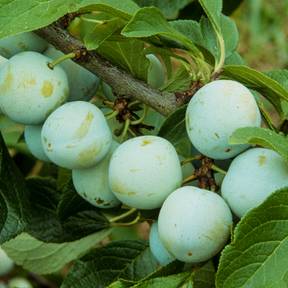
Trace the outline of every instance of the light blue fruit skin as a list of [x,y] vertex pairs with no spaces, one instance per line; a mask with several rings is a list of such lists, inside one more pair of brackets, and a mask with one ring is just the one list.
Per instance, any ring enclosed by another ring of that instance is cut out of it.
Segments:
[[[70,93],[67,101],[77,101],[79,100],[88,101],[95,95],[99,85],[100,81],[98,77],[86,69],[69,59],[59,64],[65,71],[67,75],[70,89]],[[64,55],[62,52],[50,45],[43,54],[53,59],[56,59]]]
[[160,265],[164,266],[167,265],[175,260],[175,257],[172,256],[163,245],[159,237],[158,230],[158,223],[156,222],[152,224],[149,236],[149,239],[150,249],[153,255],[156,259]]
[[254,98],[251,92],[244,86],[238,82],[230,80],[217,80],[206,85],[197,91],[190,101],[186,113],[186,129],[191,142],[202,154],[214,159],[226,159],[231,158],[248,148],[248,145],[229,145],[229,138],[236,129],[244,127],[260,127],[261,123],[261,115]]
[[103,160],[95,166],[87,169],[76,169],[72,170],[72,177],[74,186],[76,190],[80,196],[91,204],[97,207],[102,208],[110,208],[118,206],[120,202],[114,195],[109,186],[108,177],[108,170],[111,157],[113,152],[119,145],[117,142],[113,141],[110,150]]
[[145,57],[149,60],[150,64],[148,71],[148,75],[147,82],[150,86],[156,89],[160,88],[164,83],[165,81],[165,72],[162,64],[158,58],[154,55],[153,54],[149,54]]
[[182,172],[179,158],[175,149],[170,142],[163,138],[155,136],[140,136],[128,140],[121,144],[114,152],[111,158],[109,169],[109,184],[112,191],[119,200],[126,205],[140,209],[152,209],[160,207],[168,195],[181,185],[182,181]]
[[0,247],[0,277],[5,275],[9,273],[13,268],[14,266],[14,262],[9,258],[4,250]]
[[234,213],[240,218],[250,210],[261,204],[267,197],[280,188],[288,187],[288,166],[282,157],[272,150],[263,148],[252,148],[236,157],[232,162],[222,183],[221,190],[222,195]]
[[[7,59],[4,57],[3,58],[0,54],[0,68],[1,70],[1,66],[9,60]],[[2,114],[1,107],[0,108],[0,114]]]
[[0,54],[4,57],[9,58],[21,52],[28,51],[33,51],[41,53],[46,49],[48,45],[47,41],[44,40],[34,33],[30,32],[26,32],[17,35],[8,37],[0,40]]
[[227,204],[220,196],[213,192],[195,187],[191,186],[186,186],[178,189],[168,196],[162,205],[158,219],[158,231],[160,239],[165,248],[178,260],[188,263],[199,263],[207,260],[213,257],[223,248],[229,237],[232,224],[232,214]]
[[16,122],[27,125],[37,125],[43,123],[50,113],[66,101],[69,91],[68,80],[65,72],[61,67],[57,67],[50,69],[47,64],[53,60],[37,52],[22,52],[9,59],[0,69],[0,106],[3,113]]
[[51,161],[59,166],[69,169],[76,169],[89,168],[95,165],[101,161],[109,151],[112,141],[112,135],[102,111],[92,104],[84,101],[75,101],[73,102],[69,102],[63,105],[56,110],[48,117],[43,126],[41,136],[42,145],[47,156]]
[[30,125],[25,127],[24,134],[25,141],[31,154],[38,159],[46,162],[50,162],[49,158],[46,155],[43,148],[41,140],[41,134],[42,126],[34,126]]
[[12,278],[8,283],[8,288],[33,288],[32,284],[26,279],[21,277],[14,277],[16,278]]

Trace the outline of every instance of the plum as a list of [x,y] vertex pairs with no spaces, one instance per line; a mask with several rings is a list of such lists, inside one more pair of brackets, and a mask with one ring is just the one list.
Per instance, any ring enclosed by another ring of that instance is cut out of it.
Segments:
[[42,53],[47,47],[48,43],[33,32],[26,32],[19,34],[1,39],[0,42],[0,54],[4,57],[9,58],[21,52],[28,51],[33,51]]
[[157,136],[140,136],[128,140],[120,145],[114,152],[111,158],[109,169],[109,183],[113,192],[120,201],[129,206],[141,209],[152,209],[160,207],[168,195],[181,185],[182,177],[181,165],[176,151],[171,143],[165,139]]
[[258,206],[270,195],[276,190],[288,186],[288,166],[282,157],[272,150],[264,148],[253,148],[237,156],[232,162],[222,183],[221,190],[222,196],[227,202],[231,209],[238,217],[242,217],[246,212]]
[[248,148],[248,145],[229,145],[229,138],[234,131],[238,128],[245,127],[259,127],[261,124],[261,115],[253,95],[245,86],[238,82],[230,80],[218,80],[210,83],[199,89],[191,99],[187,108],[186,115],[186,127],[188,135],[193,145],[203,154],[214,159],[226,159],[231,158]]
[[110,208],[118,206],[120,202],[115,196],[112,192],[109,186],[108,179],[108,171],[110,159],[113,152],[119,144],[113,140],[110,150],[102,161],[95,166],[85,169],[72,169],[72,177],[74,186],[79,195],[93,205],[100,208]]
[[90,168],[103,159],[108,152],[110,148],[112,140],[112,135],[102,111],[94,105],[84,101],[72,101],[61,106],[50,115],[45,122],[42,129],[41,138],[44,151],[50,160],[59,166],[70,169],[75,169]]
[[53,60],[37,52],[23,52],[14,56],[1,66],[0,71],[0,106],[3,113],[16,122],[27,125],[35,125],[42,124],[51,112],[67,100],[69,90],[67,76],[62,68],[57,66],[53,69],[48,68],[48,63]]
[[156,222],[152,224],[149,236],[149,241],[150,249],[153,255],[159,263],[160,264],[163,266],[164,266],[174,261],[175,259],[176,258],[172,256],[163,245],[159,237],[158,230],[158,223]]
[[[65,71],[67,75],[70,89],[70,93],[67,101],[75,101],[80,100],[87,101],[91,99],[95,95],[100,81],[98,77],[86,69],[69,59],[67,59],[60,64]],[[62,52],[50,45],[43,54],[53,59],[56,59],[64,55]]]
[[0,277],[3,276],[7,274],[13,269],[14,263],[7,255],[4,250],[0,247]]
[[232,214],[227,204],[220,196],[213,192],[195,187],[191,186],[185,186],[174,191],[164,202],[159,214],[158,223],[158,230],[161,241],[165,248],[178,260],[189,263],[196,263],[205,261],[211,258],[219,252],[223,247],[228,239],[232,225]]
[[30,125],[25,127],[24,134],[25,141],[27,145],[29,150],[33,156],[40,160],[44,161],[49,162],[49,158],[46,155],[43,148],[41,140],[41,134],[42,126],[38,126]]

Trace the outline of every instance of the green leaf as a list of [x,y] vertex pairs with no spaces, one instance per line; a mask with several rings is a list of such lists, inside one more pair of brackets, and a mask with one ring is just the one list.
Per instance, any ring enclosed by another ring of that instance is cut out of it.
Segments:
[[21,0],[4,0],[0,2],[0,38],[5,37],[23,32],[35,30],[47,26],[66,14],[75,12],[84,7],[86,12],[95,10],[104,11],[116,16],[129,20],[134,13],[139,9],[138,5],[131,0],[120,0],[122,1],[114,0],[48,0],[46,1],[30,0],[25,1]]
[[167,37],[173,40],[177,40],[192,51],[194,55],[201,58],[202,57],[201,53],[191,40],[184,35],[180,33],[171,26],[166,20],[161,11],[154,7],[146,7],[138,10],[133,17],[123,29],[121,34],[127,37],[140,38],[150,37],[159,35]]
[[153,272],[157,268],[157,264],[152,255],[146,242],[142,241],[115,241],[102,248],[97,249],[76,262],[65,279],[61,287],[64,288],[82,288],[106,287],[115,281],[120,278],[125,280],[138,281]]
[[[81,33],[85,47],[89,50],[94,50],[98,48],[101,44],[124,26],[124,22],[120,18],[116,18],[99,20],[92,18],[88,18],[84,16],[80,18],[82,22],[88,22],[84,24],[86,25],[80,25],[85,29],[81,29]],[[95,21],[99,21],[101,23],[95,23]]]
[[271,149],[275,151],[280,155],[288,162],[288,140],[286,136],[277,133],[265,128],[259,128],[248,127],[244,128],[240,128],[235,131],[230,138],[230,144],[252,144],[259,145]]
[[125,70],[131,73],[135,78],[141,79],[145,81],[147,80],[147,76],[149,65],[149,61],[146,57],[144,51],[144,42],[136,39],[125,39],[120,42],[118,41],[105,41],[98,49],[98,53],[108,59],[113,63],[121,67]]
[[187,106],[184,106],[177,110],[168,117],[162,126],[158,134],[158,136],[162,137],[170,141],[173,145],[179,154],[185,157],[187,157],[191,156],[191,143],[188,138],[187,136],[185,120],[186,110]]
[[192,81],[193,79],[189,72],[184,65],[181,65],[174,73],[172,76],[165,85],[164,87],[161,87],[161,91],[162,90],[169,92],[176,92],[187,91],[191,86]]
[[29,198],[29,191],[28,191],[23,177],[11,158],[10,157],[1,134],[0,135],[0,244],[13,238],[19,234],[24,231],[27,222],[29,221],[31,208],[28,200]]
[[205,264],[199,269],[194,272],[194,278],[193,280],[194,288],[214,288],[215,286],[215,269],[214,265],[212,261],[210,261]]
[[[235,229],[232,243],[225,248],[222,253],[216,279],[216,286],[219,288],[230,288],[251,287],[255,288],[272,287],[283,287],[283,281],[287,286],[288,264],[288,260],[287,256],[288,250],[288,189],[285,188],[273,194],[262,204],[249,212],[240,222]],[[280,282],[282,286],[274,285]]]
[[278,112],[281,112],[281,99],[288,101],[288,91],[283,86],[273,79],[262,73],[246,66],[242,65],[229,65],[224,67],[223,76],[240,82],[248,87],[257,91],[265,97],[274,105]]
[[[218,47],[218,41],[212,25],[206,17],[202,17],[199,23],[195,21],[191,20],[183,20],[171,21],[170,25],[178,31],[182,33],[197,45],[209,51],[213,55],[216,60],[220,58],[220,51]],[[236,49],[238,44],[239,38],[239,34],[235,22],[231,19],[225,15],[221,14],[220,19],[220,24],[221,32],[223,36],[225,44],[226,57],[229,57]]]
[[[101,230],[109,227],[109,221],[101,214],[100,210],[87,203],[78,196],[74,198],[71,194],[76,193],[71,184],[67,189],[69,192],[65,191],[65,188],[62,192],[57,189],[56,181],[50,178],[45,178],[35,177],[27,180],[27,185],[30,191],[31,217],[29,223],[26,228],[27,233],[41,241],[46,242],[59,243],[75,241]],[[66,192],[70,197],[65,196]]]
[[164,15],[167,19],[173,19],[177,18],[178,15],[180,10],[182,9],[190,3],[194,1],[195,0],[135,0],[135,1],[138,5],[142,7],[149,6],[154,6],[160,9]]
[[225,65],[245,65],[245,61],[244,60],[237,51],[234,51],[232,54],[225,59]]
[[209,20],[214,28],[215,32],[221,32],[220,23],[220,17],[222,9],[222,0],[199,0],[199,2],[206,14],[209,19]]
[[76,241],[58,244],[52,243],[46,243],[38,240],[26,233],[22,233],[14,239],[10,240],[1,246],[9,256],[10,258],[14,260],[16,264],[21,266],[25,269],[38,274],[49,274],[57,272],[67,264],[85,254],[97,244],[109,235],[111,231],[110,229],[106,229]]
[[215,64],[215,71],[217,71],[222,68],[223,65],[225,60],[225,43],[221,28],[221,15],[222,7],[223,5],[222,0],[199,0],[199,2],[206,14],[212,26],[217,38],[218,48],[219,52],[219,56]]

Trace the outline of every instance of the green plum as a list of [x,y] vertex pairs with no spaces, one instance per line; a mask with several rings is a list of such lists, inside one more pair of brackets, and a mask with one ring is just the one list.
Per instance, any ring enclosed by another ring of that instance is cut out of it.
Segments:
[[152,209],[160,207],[168,195],[181,185],[182,179],[182,172],[180,162],[176,150],[170,142],[163,138],[156,136],[140,136],[128,140],[120,145],[114,152],[111,159],[109,169],[109,181],[111,189],[118,199],[126,205],[141,209]]
[[250,145],[230,145],[229,140],[230,136],[237,128],[246,127],[260,127],[261,123],[261,115],[253,95],[245,86],[238,82],[230,80],[218,80],[210,83],[199,89],[191,99],[187,108],[186,117],[186,126],[188,135],[193,145],[203,154],[214,159],[226,159],[231,158],[248,148]]
[[[96,93],[100,81],[98,77],[86,69],[69,59],[67,59],[60,64],[65,71],[67,75],[70,89],[70,93],[67,101],[76,101],[80,100],[87,101],[91,99]],[[50,45],[48,49],[43,54],[53,59],[56,59],[65,55],[60,51]]]
[[14,267],[14,263],[7,255],[4,250],[0,247],[0,277],[5,275],[9,273],[13,268]]
[[110,150],[102,161],[95,166],[85,169],[72,169],[72,177],[74,186],[79,195],[93,205],[100,208],[110,208],[118,206],[120,202],[115,196],[112,192],[109,186],[108,179],[108,173],[109,163],[113,152],[119,145],[118,143],[113,141]]
[[189,263],[197,263],[205,261],[216,255],[224,246],[229,237],[232,224],[232,214],[227,204],[220,196],[213,192],[195,187],[191,186],[186,186],[178,189],[168,196],[161,209],[158,220],[158,230],[161,241],[165,248],[178,260]]
[[57,66],[52,70],[47,66],[51,59],[37,52],[22,52],[9,59],[0,69],[0,106],[4,114],[16,122],[27,125],[35,125],[42,124],[50,113],[63,103],[65,102],[68,96],[69,90],[67,77],[64,71],[61,67]]
[[48,43],[33,32],[26,32],[19,34],[1,39],[0,42],[0,55],[5,56],[3,57],[9,58],[21,52],[28,51],[33,51],[42,53],[47,47]]
[[146,57],[148,59],[150,63],[148,71],[147,83],[154,88],[159,88],[164,84],[165,80],[165,73],[164,68],[162,64],[158,58],[153,54],[147,54]]
[[251,209],[255,208],[259,205],[270,195],[276,190],[281,188],[288,187],[288,166],[282,157],[272,150],[263,148],[252,148],[236,157],[232,162],[222,183],[221,190],[222,196],[227,202],[233,212],[240,218]]
[[150,249],[153,255],[159,263],[160,264],[163,266],[164,266],[174,261],[175,259],[176,258],[172,256],[163,245],[159,237],[158,230],[158,223],[156,222],[152,224],[149,236],[149,241]]
[[108,152],[110,148],[112,140],[112,135],[105,118],[101,110],[91,103],[83,101],[74,101],[72,102],[68,102],[57,109],[48,117],[43,126],[41,136],[42,143],[45,153],[52,162],[62,167],[70,169],[75,169],[90,168],[102,160]]
[[25,141],[29,149],[29,150],[33,156],[40,160],[48,162],[50,161],[48,157],[46,155],[43,148],[41,140],[41,134],[42,126],[35,126],[31,125],[25,127],[24,134]]
[[14,277],[16,278],[12,278],[8,283],[8,288],[33,288],[32,284],[26,279],[21,277]]

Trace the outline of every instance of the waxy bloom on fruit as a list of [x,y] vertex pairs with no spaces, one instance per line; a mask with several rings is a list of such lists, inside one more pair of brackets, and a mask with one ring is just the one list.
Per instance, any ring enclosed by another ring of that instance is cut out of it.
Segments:
[[11,271],[14,265],[14,263],[7,255],[4,250],[0,248],[0,277],[3,276]]
[[74,186],[79,195],[93,205],[100,208],[110,208],[118,206],[120,202],[115,196],[111,190],[109,186],[108,179],[108,171],[110,159],[113,152],[119,144],[113,141],[110,150],[105,157],[96,165],[90,168],[84,169],[74,169],[72,172],[72,177]]
[[43,126],[41,137],[44,150],[49,159],[56,164],[62,167],[70,169],[90,168],[103,159],[108,152],[112,141],[112,136],[103,113],[93,104],[83,101],[73,101],[65,104],[57,109],[48,117]]
[[48,44],[45,40],[39,37],[39,36],[32,32],[25,32],[20,34],[4,38],[0,40],[0,55],[4,57],[9,58],[21,52],[28,51],[42,52],[47,48]]
[[229,145],[229,138],[236,129],[243,127],[259,127],[261,123],[261,115],[253,95],[247,88],[238,82],[230,80],[218,80],[210,83],[199,89],[191,99],[187,108],[186,117],[186,126],[188,135],[193,145],[204,155],[214,159],[228,159],[238,154],[248,148],[248,145]]
[[177,259],[184,262],[195,263],[206,261],[216,255],[224,246],[230,234],[230,230],[232,226],[232,215],[228,206],[222,198],[214,192],[190,186],[185,186],[174,191],[164,202],[159,214],[158,223],[158,230],[161,241],[165,248]]
[[43,148],[41,140],[41,134],[42,126],[34,126],[30,125],[25,127],[24,134],[25,141],[29,149],[29,150],[33,156],[40,160],[48,162],[50,161],[46,155]]
[[149,243],[150,249],[153,255],[159,263],[160,264],[164,266],[174,261],[175,259],[176,258],[172,256],[163,245],[159,237],[158,228],[158,223],[156,222],[152,224],[149,236]]
[[153,136],[140,136],[128,140],[119,146],[115,151],[112,156],[109,169],[109,182],[112,190],[118,199],[126,205],[141,209],[153,209],[161,206],[168,195],[181,185],[182,177],[181,165],[175,149],[170,142],[161,137]]
[[48,67],[48,63],[52,61],[50,58],[36,52],[22,52],[9,59],[0,69],[0,106],[3,113],[16,122],[28,125],[37,125],[43,123],[50,113],[66,101],[69,91],[67,76],[62,68],[57,66],[52,69]]
[[232,162],[224,179],[221,188],[222,195],[232,210],[238,217],[242,217],[246,212],[258,206],[270,195],[278,189],[288,187],[288,165],[280,155],[270,149],[260,148],[252,148],[236,157]]

